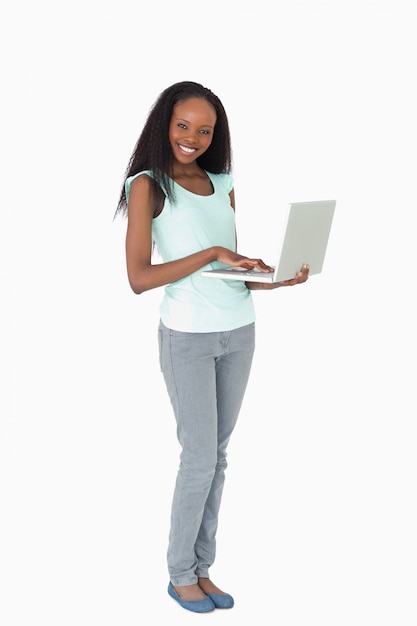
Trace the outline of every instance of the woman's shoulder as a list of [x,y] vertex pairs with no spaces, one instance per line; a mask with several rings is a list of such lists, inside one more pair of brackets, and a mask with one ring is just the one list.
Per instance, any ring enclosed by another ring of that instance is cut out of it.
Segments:
[[218,184],[225,188],[228,193],[233,189],[234,185],[234,181],[232,175],[227,173],[221,173],[215,174],[208,171],[207,170],[207,174],[211,179],[214,185]]
[[145,170],[128,177],[125,182],[125,188],[127,200],[129,197],[130,191],[134,182],[137,181],[137,183],[148,186],[149,184],[149,180],[152,176],[152,172],[149,170]]

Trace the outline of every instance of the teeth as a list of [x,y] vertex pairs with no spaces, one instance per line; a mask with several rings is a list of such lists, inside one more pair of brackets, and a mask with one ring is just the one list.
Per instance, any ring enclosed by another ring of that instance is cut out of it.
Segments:
[[194,148],[190,148],[182,145],[179,145],[180,149],[181,149],[186,152],[189,153],[191,153],[195,151],[195,149]]

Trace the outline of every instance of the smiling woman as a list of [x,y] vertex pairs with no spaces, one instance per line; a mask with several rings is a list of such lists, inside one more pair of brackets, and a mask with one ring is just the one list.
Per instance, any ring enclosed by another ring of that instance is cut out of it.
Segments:
[[[272,269],[261,260],[237,254],[233,181],[231,175],[231,149],[228,120],[220,100],[208,89],[197,83],[184,82],[172,85],[161,94],[152,110],[129,163],[117,211],[127,215],[126,256],[129,282],[135,294],[164,285],[158,332],[160,365],[175,416],[181,451],[181,459],[173,498],[168,551],[169,593],[181,606],[196,613],[234,606],[234,598],[219,589],[209,578],[209,570],[215,559],[218,518],[225,478],[227,447],[241,408],[251,367],[255,344],[255,313],[251,293],[252,283],[206,280],[200,270],[230,265],[257,269],[268,274]],[[309,270],[303,269],[293,280],[273,284],[274,287],[305,282]],[[163,263],[152,264],[152,241],[157,244]]]
[[169,127],[169,138],[174,158],[174,178],[176,182],[191,192],[203,196],[207,196],[213,194],[213,188],[210,180],[207,176],[199,167],[196,160],[207,151],[211,144],[217,117],[214,107],[204,99],[195,97],[179,102],[174,106],[171,121]]

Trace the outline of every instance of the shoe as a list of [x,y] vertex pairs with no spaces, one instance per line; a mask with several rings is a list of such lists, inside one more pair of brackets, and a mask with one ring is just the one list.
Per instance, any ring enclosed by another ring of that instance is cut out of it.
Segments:
[[215,594],[206,592],[206,595],[211,599],[214,604],[216,608],[232,608],[234,605],[234,601],[233,597],[229,594]]
[[174,599],[185,609],[198,613],[202,613],[209,612],[215,609],[216,607],[215,603],[208,596],[202,600],[190,601],[186,601],[180,598],[180,597],[175,590],[171,582],[170,582],[168,586],[168,594]]

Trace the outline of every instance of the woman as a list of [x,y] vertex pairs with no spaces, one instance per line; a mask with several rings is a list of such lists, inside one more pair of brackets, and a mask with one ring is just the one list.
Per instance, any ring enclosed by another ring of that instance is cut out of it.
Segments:
[[[201,270],[229,265],[269,272],[273,269],[260,260],[236,253],[235,209],[233,181],[230,175],[232,158],[228,119],[221,101],[210,90],[195,82],[181,82],[171,86],[161,93],[150,113],[129,162],[117,210],[128,217],[126,241],[127,274],[131,287],[136,294],[158,287],[165,287],[160,309],[159,338],[160,364],[177,423],[177,433],[181,448],[180,462],[173,499],[168,550],[169,594],[184,608],[197,613],[234,606],[234,598],[216,586],[209,578],[209,570],[215,559],[217,525],[225,475],[227,446],[241,407],[250,371],[255,343],[255,314],[251,290],[276,288],[305,282],[308,277],[308,266],[304,266],[292,280],[272,284],[208,279],[201,276]],[[154,243],[162,258],[163,263],[151,263]]]

